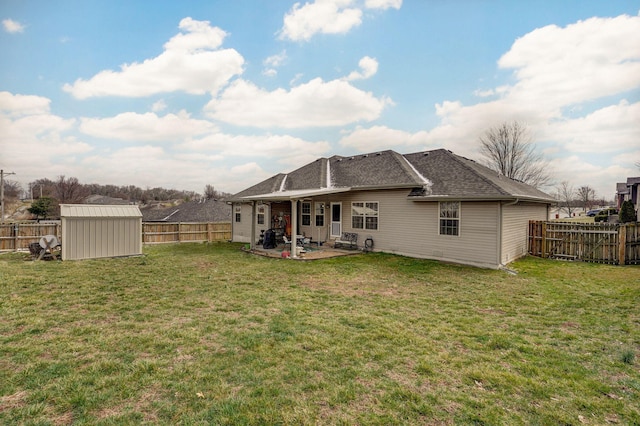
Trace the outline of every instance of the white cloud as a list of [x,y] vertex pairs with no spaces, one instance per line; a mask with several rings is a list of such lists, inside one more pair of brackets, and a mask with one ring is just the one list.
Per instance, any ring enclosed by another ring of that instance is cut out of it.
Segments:
[[331,146],[327,141],[312,142],[288,135],[232,135],[221,133],[215,133],[202,138],[189,140],[178,147],[184,151],[205,152],[216,152],[225,157],[260,157],[277,159],[278,163],[296,168],[316,159],[330,151]]
[[385,10],[391,8],[397,9],[397,10],[401,8],[402,4],[402,0],[365,0],[365,7],[369,9],[380,9]]
[[583,152],[600,153],[636,149],[640,149],[640,102],[630,104],[624,100],[617,104],[605,107],[583,117],[551,122],[541,130],[545,131],[539,135],[541,139],[561,142],[565,149],[571,152]]
[[280,33],[280,38],[295,41],[307,41],[314,35],[318,33],[329,34],[343,34],[355,27],[360,25],[362,21],[362,10],[358,8],[350,8],[352,0],[317,0],[312,3],[306,3],[302,7],[299,3],[295,3],[292,8],[284,17],[284,25]]
[[192,119],[184,110],[177,114],[168,114],[160,117],[154,113],[139,114],[131,112],[121,113],[114,117],[104,118],[81,118],[80,131],[91,136],[107,139],[113,139],[127,141],[157,141],[180,142],[185,139],[213,132],[217,130],[216,126],[209,121]]
[[568,181],[574,183],[574,187],[587,185],[595,189],[597,196],[603,197],[607,200],[613,200],[616,189],[616,182],[621,181],[626,181],[626,176],[635,176],[633,167],[626,167],[616,164],[605,166],[595,165],[575,155],[553,159],[550,163],[550,167],[555,171],[554,176],[557,182]]
[[44,114],[49,113],[50,103],[50,99],[39,96],[31,95],[12,94],[12,93],[3,90],[0,94],[0,113],[9,115],[10,116],[18,116],[40,114]]
[[0,92],[0,155],[4,167],[16,173],[19,179],[24,182],[40,178],[44,175],[68,174],[63,166],[72,162],[77,155],[89,152],[92,148],[87,144],[68,134],[75,128],[76,121],[50,114],[49,109],[50,100],[44,97],[23,95],[14,95],[8,92]]
[[287,59],[287,55],[286,50],[283,50],[283,51],[277,54],[267,57],[262,63],[266,66],[273,67],[277,67],[281,66],[283,62]]
[[168,107],[167,106],[166,102],[162,99],[160,99],[152,104],[151,108],[153,112],[160,112],[166,109]]
[[402,5],[402,0],[365,0],[364,2],[351,0],[316,0],[303,6],[299,3],[295,3],[289,12],[285,14],[283,27],[279,33],[280,39],[288,39],[294,41],[307,41],[317,34],[343,34],[362,24],[363,9],[375,10],[400,9]]
[[267,128],[298,128],[305,127],[338,126],[360,121],[370,121],[379,117],[385,106],[392,102],[386,98],[376,98],[369,92],[365,92],[352,86],[347,81],[337,80],[326,82],[317,78],[289,90],[279,89],[269,92],[261,89],[249,82],[242,80],[237,80],[216,99],[211,100],[205,107],[212,117],[231,124]]
[[276,68],[280,67],[287,58],[286,50],[284,50],[278,54],[267,57],[263,62],[265,68],[262,73],[267,76],[273,77],[278,74]]
[[24,32],[25,26],[22,24],[18,22],[11,19],[4,19],[2,22],[3,27],[5,32],[13,34],[17,33],[21,33]]
[[[441,121],[439,126],[429,131],[430,139],[445,146],[457,146],[456,151],[466,151],[466,155],[477,153],[478,137],[485,129],[504,121],[517,120],[528,124],[537,138],[553,142],[561,146],[564,152],[591,152],[624,149],[638,145],[638,105],[618,101],[618,105],[603,106],[587,116],[575,118],[575,113],[580,111],[584,103],[636,90],[640,87],[640,16],[632,17],[624,15],[614,18],[593,18],[563,27],[549,26],[535,30],[516,40],[508,52],[501,57],[498,65],[502,68],[514,68],[515,83],[475,93],[478,95],[498,95],[497,99],[466,106],[458,101],[446,101],[436,105],[436,112]],[[572,118],[565,117],[563,113],[568,107],[573,111]]]
[[198,95],[209,92],[214,93],[227,84],[232,77],[243,73],[244,58],[234,49],[219,49],[226,35],[224,31],[216,27],[211,27],[208,21],[196,21],[190,18],[184,18],[180,23],[180,28],[183,32],[178,34],[165,43],[163,53],[156,57],[142,62],[122,65],[120,71],[104,70],[87,80],[79,79],[72,84],[65,84],[63,89],[79,99],[102,96],[143,97],[155,94],[181,91]]
[[553,25],[537,29],[516,40],[509,51],[500,58],[498,65],[505,69],[515,69],[516,84],[508,91],[507,95],[522,102],[533,103],[557,112],[558,108],[624,92],[636,88],[640,85],[640,16],[622,15],[614,18],[592,18],[569,25],[563,28]]
[[350,81],[362,79],[367,79],[376,74],[378,69],[378,64],[377,59],[366,56],[359,61],[359,66],[362,71],[354,71],[350,73],[346,79]]
[[343,137],[340,141],[340,145],[355,149],[360,152],[370,152],[387,149],[391,146],[396,147],[412,147],[417,150],[426,149],[428,143],[428,133],[425,131],[414,133],[389,128],[385,126],[373,126],[369,128],[363,128],[358,126],[354,131]]

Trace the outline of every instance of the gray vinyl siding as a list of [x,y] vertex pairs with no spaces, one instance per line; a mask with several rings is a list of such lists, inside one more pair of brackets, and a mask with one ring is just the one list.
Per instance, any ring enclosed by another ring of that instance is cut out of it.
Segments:
[[[371,237],[374,241],[374,250],[421,258],[434,259],[494,268],[499,267],[499,235],[498,237],[500,204],[496,202],[461,202],[460,213],[460,232],[458,236],[449,236],[439,235],[439,202],[415,202],[407,198],[408,190],[389,190],[387,191],[365,191],[349,193],[342,197],[343,207],[343,232],[358,232],[358,245],[362,247],[366,238]],[[355,229],[351,228],[351,205],[352,201],[379,202],[378,230]]]
[[[233,241],[236,242],[248,243],[252,241],[250,237],[251,232],[252,204],[234,204],[232,210]],[[235,222],[236,208],[239,206],[241,209],[241,222]],[[259,236],[259,230],[258,233]]]
[[518,203],[514,205],[504,205],[502,208],[503,227],[502,234],[502,249],[501,264],[507,264],[527,254],[527,240],[528,224],[529,220],[547,220],[547,204],[523,203]]

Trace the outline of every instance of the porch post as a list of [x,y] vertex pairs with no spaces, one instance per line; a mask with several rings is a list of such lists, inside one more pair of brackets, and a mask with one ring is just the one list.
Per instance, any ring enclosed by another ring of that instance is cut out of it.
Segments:
[[255,236],[256,226],[256,201],[252,201],[251,204],[251,230],[250,245],[250,249],[253,250],[255,249],[255,240],[256,234]]
[[291,258],[297,258],[297,241],[296,237],[297,229],[297,200],[291,200],[291,237],[290,235],[291,243]]

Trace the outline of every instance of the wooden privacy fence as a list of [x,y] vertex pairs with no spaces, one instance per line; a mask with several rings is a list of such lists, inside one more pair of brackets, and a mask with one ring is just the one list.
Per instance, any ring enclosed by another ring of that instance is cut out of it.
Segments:
[[[232,238],[231,222],[213,223],[209,222],[199,223],[168,223],[142,222],[143,244],[153,244],[187,242],[204,242],[227,241]],[[61,240],[61,225],[57,223],[32,223],[22,223],[0,224],[0,251],[12,251],[28,249],[30,243],[38,242],[43,235],[55,235]]]
[[640,227],[638,223],[626,224],[552,222],[536,221],[530,221],[528,236],[528,253],[535,256],[546,258],[558,258],[591,262],[614,264],[640,264]]
[[167,223],[143,222],[143,243],[148,244],[174,243],[185,242],[203,242],[226,241],[232,239],[232,230],[230,222],[213,223],[212,222],[192,223]]
[[20,223],[0,224],[0,251],[14,251],[24,249],[28,249],[30,243],[38,242],[42,236],[49,235],[55,235],[59,240],[61,237],[61,227],[60,223],[40,223],[32,222],[30,223]]

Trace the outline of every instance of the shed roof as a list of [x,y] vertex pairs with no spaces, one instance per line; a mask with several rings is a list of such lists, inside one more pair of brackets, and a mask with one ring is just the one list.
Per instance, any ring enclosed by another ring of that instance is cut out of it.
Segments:
[[98,205],[76,204],[61,204],[60,206],[62,219],[71,217],[78,218],[118,217],[123,218],[142,217],[142,213],[137,205]]

